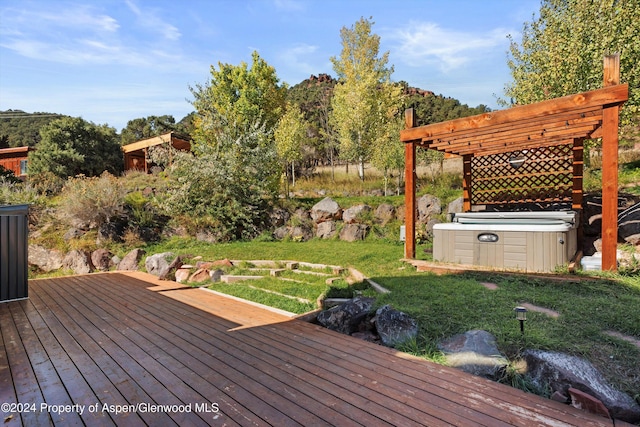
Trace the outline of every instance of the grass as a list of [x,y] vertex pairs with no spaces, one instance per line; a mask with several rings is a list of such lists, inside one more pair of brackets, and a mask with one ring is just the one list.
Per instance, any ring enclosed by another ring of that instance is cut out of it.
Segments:
[[[576,275],[576,281],[564,283],[532,279],[526,276],[504,276],[480,273],[437,276],[427,273],[419,273],[402,261],[404,247],[397,239],[399,224],[396,220],[387,227],[382,239],[370,237],[364,242],[347,243],[336,239],[302,242],[286,241],[282,242],[262,241],[210,244],[190,238],[174,238],[142,246],[147,254],[170,252],[188,257],[202,256],[206,260],[224,259],[245,259],[291,260],[354,267],[389,290],[391,294],[377,295],[377,305],[389,304],[417,319],[420,326],[419,338],[400,349],[443,364],[444,360],[436,345],[444,338],[473,329],[484,329],[495,335],[501,350],[516,365],[523,349],[543,349],[563,352],[584,357],[594,363],[614,386],[640,400],[640,349],[627,342],[602,333],[611,330],[640,339],[640,275],[631,271],[623,271],[618,274],[601,273],[597,281]],[[315,299],[322,294],[337,297],[350,297],[354,288],[341,281],[328,288],[323,276],[302,275],[288,272],[282,277],[299,281],[293,282],[269,278],[243,283],[213,285],[213,289],[296,313],[305,312],[315,308]],[[314,179],[300,179],[292,191],[306,191],[305,196],[284,202],[309,209],[325,195],[313,194],[317,189],[332,188],[328,193],[344,208],[364,202],[374,207],[384,202],[399,206],[404,202],[402,196],[376,197],[365,195],[368,190],[381,188],[381,178],[368,170],[365,182],[338,174],[334,183],[327,172]],[[443,207],[461,194],[459,175],[445,175],[437,180],[426,178],[419,181],[418,195],[433,194],[441,199]],[[95,233],[70,244],[62,240],[63,227],[52,227],[41,234],[37,242],[49,247],[60,246],[65,249],[88,247],[95,242]],[[560,312],[560,318],[554,319],[540,313],[528,312],[525,334],[520,334],[518,322],[514,319],[513,308],[525,302]],[[620,183],[630,185],[630,191],[640,194],[640,164],[636,161],[621,165]],[[161,188],[164,183],[156,184],[143,175],[131,175],[128,182],[132,190],[139,191],[147,186]],[[510,367],[502,381],[526,389],[530,386],[515,368]],[[585,175],[585,187],[602,188],[595,168]],[[112,244],[108,249],[122,257],[131,249],[127,244]],[[418,258],[429,259],[430,242],[417,248]],[[484,288],[479,282],[494,282],[499,288],[493,291]],[[277,294],[310,300],[304,302]],[[247,270],[235,269],[235,275]]]
[[[534,279],[524,276],[503,276],[488,273],[458,274],[439,276],[428,273],[417,273],[413,268],[402,262],[403,248],[402,244],[380,241],[346,243],[338,240],[313,240],[306,242],[241,242],[212,245],[187,239],[175,239],[147,248],[148,253],[172,251],[178,254],[202,255],[206,259],[258,259],[293,260],[354,267],[392,292],[377,296],[377,306],[388,304],[415,317],[420,326],[419,339],[402,349],[438,362],[443,362],[436,343],[445,338],[473,329],[484,329],[495,335],[500,349],[515,363],[524,349],[543,349],[563,352],[584,357],[594,363],[609,381],[624,392],[636,397],[640,388],[640,350],[631,344],[603,333],[609,330],[640,338],[640,275],[603,274],[595,280],[579,275],[574,282],[562,282]],[[285,283],[272,279],[252,281],[248,285],[313,300],[322,292],[325,277],[308,276],[289,272],[284,277],[303,281],[309,284]],[[295,313],[307,309],[304,304],[242,285],[215,285],[212,289],[255,300]],[[529,312],[524,335],[520,334],[519,323],[514,319],[513,308],[525,302],[557,311],[561,314],[557,319],[535,312]],[[526,388],[530,386],[515,371],[505,376],[505,381]],[[498,285],[498,290],[488,290],[479,282],[492,282]]]
[[315,300],[306,303],[293,299],[283,297],[279,295],[270,293],[258,288],[269,288],[268,279],[261,279],[232,284],[218,283],[209,287],[210,289],[230,295],[256,302],[293,313],[304,313],[316,309],[316,304]]

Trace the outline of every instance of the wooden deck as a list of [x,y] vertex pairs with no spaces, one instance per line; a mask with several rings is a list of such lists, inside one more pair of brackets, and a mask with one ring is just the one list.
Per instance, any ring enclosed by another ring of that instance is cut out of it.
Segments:
[[77,425],[166,425],[383,426],[437,426],[441,425],[484,426],[611,426],[610,420],[385,348],[203,290],[187,288],[172,282],[157,282],[140,273],[108,273],[30,281],[28,300],[0,304],[0,403],[4,403],[1,414],[4,426]]

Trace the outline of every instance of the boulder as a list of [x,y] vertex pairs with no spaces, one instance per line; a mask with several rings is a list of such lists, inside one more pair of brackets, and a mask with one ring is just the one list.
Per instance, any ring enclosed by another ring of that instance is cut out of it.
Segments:
[[342,218],[344,222],[348,224],[357,223],[361,222],[359,217],[363,214],[371,211],[371,207],[365,204],[361,204],[349,208],[343,211]]
[[376,311],[375,320],[376,329],[383,344],[388,347],[394,347],[407,341],[417,338],[418,332],[418,325],[416,321],[408,315],[400,311],[393,309],[390,305],[385,305]]
[[144,255],[145,251],[139,248],[136,248],[126,254],[124,258],[119,262],[117,266],[117,270],[126,271],[138,271],[138,264],[143,255]]
[[93,265],[97,270],[102,271],[108,271],[111,267],[115,265],[112,260],[113,256],[114,255],[105,249],[97,249],[91,253],[91,261]]
[[303,225],[291,227],[290,232],[290,237],[295,241],[305,241],[310,240],[313,236],[313,232],[309,226]]
[[364,240],[367,234],[369,227],[364,224],[345,224],[341,231],[339,235],[340,239],[346,241],[351,242],[360,240]]
[[395,218],[395,213],[396,209],[393,205],[385,203],[379,205],[375,212],[375,219],[384,225]]
[[215,269],[217,270],[210,271],[209,275],[210,275],[211,280],[214,282],[219,282],[221,281],[221,277],[225,274],[223,270],[219,269]]
[[158,277],[161,280],[169,280],[175,277],[175,272],[182,267],[183,262],[181,256],[176,256],[166,269],[164,269]]
[[54,249],[48,249],[38,245],[28,245],[28,265],[34,265],[44,272],[48,272],[62,268],[64,255],[61,251]]
[[324,311],[320,312],[317,317],[317,321],[323,326],[329,329],[345,334],[349,335],[354,332],[360,331],[361,327],[359,326],[369,315],[373,309],[374,299],[367,297],[356,297],[343,304],[336,306]]
[[229,259],[225,258],[224,259],[216,260],[211,263],[211,266],[220,267],[233,267],[233,264]]
[[311,217],[315,223],[320,223],[326,221],[333,220],[337,220],[341,219],[342,213],[341,209],[337,202],[335,202],[332,198],[327,197],[322,200],[313,206],[311,210]]
[[199,230],[201,231],[197,231],[195,236],[196,240],[208,243],[218,243],[219,241],[219,236],[208,230]]
[[178,269],[177,269],[174,275],[175,277],[175,281],[179,283],[185,283],[188,279],[191,274],[190,269],[186,268],[180,268]]
[[497,380],[500,377],[503,370],[508,364],[508,360],[502,355],[497,347],[495,336],[484,330],[471,330],[462,334],[456,335],[438,344],[438,348],[445,353],[445,357],[448,365],[454,367],[471,374],[493,380]]
[[120,259],[117,255],[113,255],[111,259],[112,264],[113,266],[117,266],[121,261],[121,257]]
[[570,388],[579,390],[601,401],[608,410],[612,417],[632,423],[640,422],[640,407],[633,398],[613,388],[590,362],[580,358],[562,353],[537,350],[527,350],[522,354],[527,364],[528,375],[533,383],[540,388],[550,388],[552,393],[557,391],[568,396]]
[[290,231],[290,227],[286,226],[282,226],[277,228],[276,228],[273,233],[273,237],[278,240],[282,240],[286,238],[289,235]]
[[417,202],[418,214],[418,221],[425,223],[433,216],[441,213],[441,203],[440,199],[435,196],[427,194],[419,198]]
[[380,339],[376,334],[371,331],[364,331],[362,332],[355,332],[351,334],[352,337],[360,339],[366,341],[374,343],[379,343]]
[[306,210],[302,208],[298,208],[294,211],[293,218],[299,222],[307,222],[311,220],[311,213]]
[[452,219],[453,215],[454,214],[463,212],[464,197],[459,197],[448,204],[447,209],[447,213],[449,217],[450,221]]
[[173,253],[169,252],[165,252],[163,253],[155,254],[150,256],[146,258],[145,263],[145,267],[148,273],[152,274],[156,276],[160,276],[164,274],[166,270],[168,270],[172,260],[175,257]]
[[85,232],[77,228],[71,228],[63,235],[63,239],[68,242],[69,241],[76,238],[82,237],[85,233]]
[[286,209],[275,207],[270,213],[270,221],[273,227],[279,227],[285,225],[292,215]]
[[333,237],[336,233],[336,225],[335,221],[327,221],[317,224],[316,233],[316,237],[324,239],[328,239]]
[[72,270],[74,274],[87,274],[93,272],[94,268],[91,262],[91,258],[89,253],[85,251],[79,250],[72,250],[64,256],[63,263],[63,267]]
[[188,278],[188,282],[193,283],[200,283],[202,282],[211,280],[211,278],[209,270],[202,268],[197,270]]
[[433,233],[434,224],[435,225],[441,223],[441,221],[437,219],[430,219],[425,225],[425,231],[428,233]]
[[570,396],[570,401],[571,405],[579,409],[582,409],[588,412],[600,415],[606,418],[611,418],[611,415],[605,405],[598,399],[592,396],[577,389],[569,388],[568,392]]

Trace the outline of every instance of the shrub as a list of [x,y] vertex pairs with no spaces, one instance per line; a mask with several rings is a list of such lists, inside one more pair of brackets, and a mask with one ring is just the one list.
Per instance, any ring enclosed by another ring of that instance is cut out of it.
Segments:
[[49,171],[46,171],[35,174],[29,174],[28,181],[39,194],[51,196],[59,194],[65,185],[65,180]]
[[160,219],[151,202],[143,196],[141,192],[137,191],[126,195],[125,200],[126,207],[129,213],[130,225],[140,227],[149,227],[153,228],[160,225]]
[[109,173],[105,172],[99,177],[88,178],[83,176],[69,179],[63,190],[60,208],[64,217],[71,224],[80,228],[96,228],[122,217],[125,212],[124,203],[126,191],[121,181]]
[[0,165],[0,179],[5,181],[8,182],[17,183],[21,182],[21,180],[15,176],[14,172],[5,168],[4,167]]
[[42,199],[36,190],[28,184],[18,181],[17,182],[9,178],[0,177],[0,205],[35,204],[39,205],[42,204]]
[[218,136],[217,146],[203,144],[199,147],[197,156],[177,152],[172,165],[168,170],[175,185],[168,193],[168,197],[163,202],[163,206],[169,216],[185,216],[193,218],[186,226],[195,226],[196,231],[203,231],[217,241],[225,241],[256,238],[267,227],[269,220],[268,215],[278,188],[279,171],[274,148],[266,142],[268,133],[263,126],[256,125],[247,129],[240,129],[230,126]]

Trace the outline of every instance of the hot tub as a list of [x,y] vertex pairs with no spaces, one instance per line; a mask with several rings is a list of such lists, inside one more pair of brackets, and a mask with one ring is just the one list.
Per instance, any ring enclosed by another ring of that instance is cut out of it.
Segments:
[[473,212],[456,214],[452,223],[435,224],[433,231],[433,257],[435,261],[492,267],[498,269],[520,270],[535,272],[550,272],[570,261],[576,253],[577,245],[577,234],[576,213],[572,211],[559,211],[557,212]]

